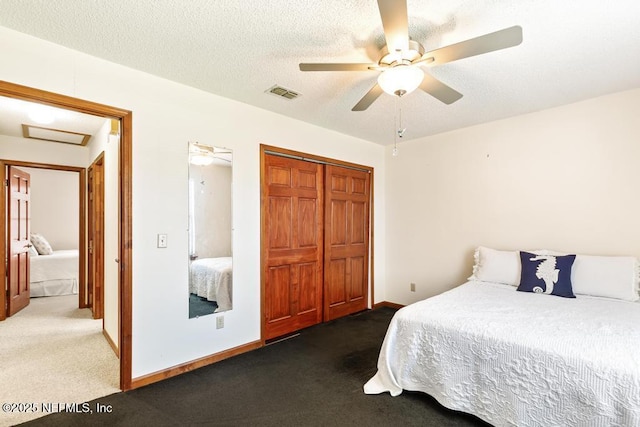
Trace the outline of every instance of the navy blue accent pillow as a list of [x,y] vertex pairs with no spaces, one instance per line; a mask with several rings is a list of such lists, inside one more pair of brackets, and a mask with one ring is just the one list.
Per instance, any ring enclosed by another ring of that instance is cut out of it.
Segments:
[[551,255],[539,255],[526,252],[520,252],[520,257],[522,266],[520,283],[517,290],[525,292],[544,293],[569,298],[575,298],[572,288],[571,277],[571,271],[576,255],[555,256]]

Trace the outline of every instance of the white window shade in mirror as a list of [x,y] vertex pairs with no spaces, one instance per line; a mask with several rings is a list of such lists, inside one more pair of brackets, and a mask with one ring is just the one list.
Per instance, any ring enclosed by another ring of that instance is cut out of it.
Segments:
[[188,184],[189,204],[189,318],[226,311],[232,308],[233,285],[232,248],[232,150],[198,143],[189,143],[189,180]]

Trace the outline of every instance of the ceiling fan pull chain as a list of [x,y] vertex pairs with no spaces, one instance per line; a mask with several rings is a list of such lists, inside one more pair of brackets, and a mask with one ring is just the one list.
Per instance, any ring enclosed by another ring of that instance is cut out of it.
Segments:
[[400,101],[400,97],[396,97],[396,109],[395,107],[396,112],[394,115],[394,146],[392,152],[392,157],[397,157],[398,155],[397,141],[399,133],[399,126],[401,126],[401,114]]
[[399,125],[397,130],[398,138],[402,138],[407,128],[403,127],[402,116],[402,107],[400,103],[402,102],[399,97],[398,101],[399,107],[398,106],[399,112]]

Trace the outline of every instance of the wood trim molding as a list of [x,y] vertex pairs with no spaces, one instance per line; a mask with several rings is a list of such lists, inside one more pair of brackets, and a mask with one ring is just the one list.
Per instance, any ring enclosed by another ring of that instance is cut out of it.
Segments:
[[374,308],[374,293],[375,277],[374,270],[375,262],[374,264],[375,256],[375,238],[374,229],[375,231],[374,216],[374,171],[375,170],[371,169],[370,174],[370,213],[369,211],[370,219],[369,229],[370,237],[369,246],[370,266],[369,279],[370,301],[369,306]]
[[220,361],[243,353],[257,349],[263,346],[262,341],[255,341],[244,345],[240,346],[218,353],[207,356],[157,372],[134,378],[132,381],[132,389],[138,388],[176,376]]
[[0,209],[0,239],[2,240],[0,243],[0,275],[3,284],[0,290],[0,321],[6,320],[7,302],[6,298],[7,294],[7,282],[6,261],[7,257],[6,248],[7,250],[6,239],[7,230],[6,223],[7,210],[4,202],[6,199],[6,188],[5,183],[8,178],[6,175],[6,165],[0,158],[0,172],[2,179],[0,185],[0,199],[2,206]]
[[[120,264],[120,274],[119,278],[120,302],[119,324],[120,336],[119,346],[120,350],[120,388],[124,391],[131,389],[132,373],[132,143],[132,112],[128,110],[97,103],[59,94],[16,84],[0,80],[0,96],[4,96],[71,110],[108,118],[121,120],[120,173],[119,181],[120,191],[120,240],[119,244]],[[5,268],[3,262],[1,267],[0,274]]]
[[383,307],[387,307],[395,309],[399,309],[404,307],[404,305],[400,304],[398,304],[386,301],[382,301],[384,302],[380,302],[373,305],[373,309],[375,309]]
[[116,357],[120,358],[120,355],[119,350],[117,346],[113,340],[111,338],[104,328],[102,330],[103,335],[110,346],[114,352],[116,356]]
[[302,157],[308,159],[312,159],[317,161],[329,163],[335,165],[339,165],[351,168],[366,170],[373,172],[373,167],[363,165],[330,158],[307,153],[297,151],[274,146],[264,145],[266,144],[260,144],[260,151],[262,156],[266,150],[267,151],[278,153],[285,155]]
[[0,80],[0,95],[32,102],[36,102],[47,105],[104,117],[120,119],[130,112],[128,110],[97,103],[55,93],[26,86],[16,84]]
[[265,334],[266,327],[265,308],[266,279],[265,274],[267,251],[265,246],[266,220],[265,208],[263,208],[265,201],[266,172],[265,161],[266,163],[265,154],[266,146],[261,144],[260,147],[260,332],[261,344],[263,347],[266,343]]
[[81,173],[86,169],[82,167],[70,166],[57,164],[53,164],[34,162],[22,161],[18,160],[6,159],[4,161],[13,166],[22,167],[36,168],[41,169],[45,169],[61,171],[76,172]]
[[80,302],[79,306],[82,308],[86,308],[87,304],[86,287],[86,267],[87,253],[86,218],[86,169],[79,172],[79,225],[80,229],[79,238],[79,298]]
[[[85,176],[85,185],[87,196],[87,201],[85,227],[87,233],[86,240],[87,248],[90,245],[95,248],[104,245],[104,190],[97,195],[99,204],[101,210],[95,212],[95,193],[93,199],[87,195],[92,194],[95,190],[91,176],[96,174],[96,170],[101,171],[100,175],[103,179],[104,171],[102,167],[104,163],[105,152],[103,150],[93,161],[90,166],[86,169]],[[102,254],[101,263],[93,264],[94,259],[92,255],[91,250],[87,250],[85,262],[86,268],[85,279],[86,277],[86,307],[91,307],[94,319],[102,319],[104,333],[104,249],[98,251]],[[103,220],[101,222],[102,229],[101,241],[92,243],[92,234],[96,229],[95,219]],[[97,298],[95,294],[95,286],[96,280],[103,284],[100,288],[102,294]],[[100,274],[96,275],[92,268],[95,268]]]
[[120,177],[119,181],[120,191],[120,234],[119,238],[120,266],[120,289],[119,304],[120,308],[119,325],[120,335],[119,339],[120,359],[120,386],[123,392],[132,388],[132,314],[133,308],[132,285],[133,234],[132,227],[132,215],[133,211],[132,202],[132,174],[133,170],[132,157],[132,148],[133,142],[132,135],[133,113],[127,110],[120,118],[121,125],[120,168]]

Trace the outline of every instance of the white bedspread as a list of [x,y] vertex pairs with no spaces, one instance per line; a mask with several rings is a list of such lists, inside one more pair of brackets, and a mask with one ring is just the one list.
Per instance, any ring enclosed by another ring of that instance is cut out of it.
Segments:
[[30,292],[32,297],[48,296],[74,294],[78,292],[79,258],[79,250],[56,250],[50,255],[42,255],[30,257]]
[[395,314],[383,343],[378,362],[378,372],[364,387],[365,393],[374,394],[388,391],[395,396],[405,390],[420,391],[430,394],[446,407],[473,414],[497,426],[640,426],[640,303],[592,297],[569,299],[547,295],[518,292],[510,286],[477,282],[468,282],[448,292],[403,308]]
[[211,301],[216,301],[218,307],[215,312],[230,310],[232,307],[232,257],[221,257],[219,258],[206,258],[193,261],[190,266],[190,279],[189,284],[190,292]]

